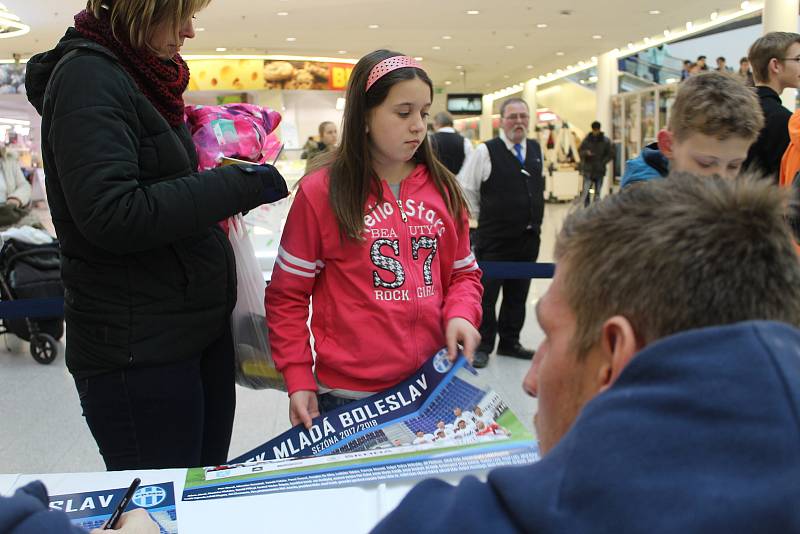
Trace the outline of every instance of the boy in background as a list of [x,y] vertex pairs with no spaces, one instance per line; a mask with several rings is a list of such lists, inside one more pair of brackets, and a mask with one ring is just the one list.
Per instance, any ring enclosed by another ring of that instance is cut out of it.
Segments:
[[701,176],[714,175],[733,177],[738,175],[747,157],[749,147],[757,137],[764,124],[762,112],[755,94],[732,75],[718,72],[708,72],[687,79],[679,88],[667,127],[658,133],[658,142],[645,147],[638,157],[627,162],[621,185],[622,189],[633,183],[663,178],[671,171],[686,172]]

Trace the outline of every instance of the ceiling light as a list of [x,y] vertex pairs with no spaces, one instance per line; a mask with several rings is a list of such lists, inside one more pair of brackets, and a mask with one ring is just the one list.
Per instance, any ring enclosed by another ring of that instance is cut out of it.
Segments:
[[466,73],[463,71],[459,71],[459,73],[461,76],[465,76]]
[[644,43],[647,44],[649,44],[651,40],[649,37],[645,37],[644,39]]
[[417,61],[421,61],[420,62],[424,60],[425,59],[421,56],[417,56],[413,58]]
[[567,65],[566,69],[569,70],[571,70],[573,67],[573,65]]
[[665,29],[663,33],[665,37],[669,37],[671,35],[671,31],[669,29]]
[[537,23],[537,28],[543,29],[548,27],[548,25],[544,23],[539,23],[538,25]]
[[372,29],[378,29],[379,27],[379,25],[375,24],[371,24],[367,26],[369,27],[367,28]]
[[479,15],[480,13],[480,11],[476,10],[469,10],[465,12],[467,13],[465,14],[470,15]]
[[593,56],[589,59],[593,62],[597,62],[598,58],[595,56]]
[[339,49],[338,54],[342,55],[347,53],[347,51],[345,50],[340,50]]
[[556,56],[563,56],[566,54],[562,51],[558,51],[557,53],[556,51]]
[[689,21],[686,24],[686,28],[689,32],[690,31],[693,29],[693,22]]
[[530,70],[533,69],[533,65],[526,65],[526,69]]
[[556,72],[557,74],[561,74],[563,73],[563,69],[557,69]]
[[748,0],[744,0],[740,5],[741,9],[744,10],[748,9],[750,7],[750,3]]
[[288,16],[289,14],[288,12],[282,11],[277,13],[277,16]]
[[712,21],[717,19],[719,14],[718,11],[713,11],[710,15],[710,17]]
[[432,47],[433,50],[441,50],[441,47],[437,45]]
[[510,50],[514,49],[514,45],[506,45],[505,48],[509,50]]
[[288,42],[293,42],[297,40],[295,37],[287,37],[286,40]]
[[459,70],[463,69],[464,67],[461,65],[456,65],[455,68]]
[[584,66],[585,64],[585,62],[583,61],[579,61],[578,64],[578,66]]
[[215,49],[217,50],[215,51],[220,52],[226,52],[227,50],[227,48],[223,47],[219,47]]
[[662,13],[658,10],[650,10],[649,13],[651,15],[658,15]]
[[12,13],[2,4],[0,4],[0,38],[11,38],[20,36],[30,32],[30,26],[24,24],[18,16]]
[[602,35],[597,34],[592,36],[593,39],[598,40],[602,39]]
[[510,77],[510,76],[506,74],[507,75],[503,75],[504,80],[505,79],[509,79]]
[[203,27],[199,27],[201,28],[195,28],[194,31],[197,32],[203,32],[207,30]]
[[449,80],[447,80],[443,83],[445,83],[445,85],[450,85],[453,83]]
[[634,47],[634,44],[631,42],[630,41],[627,45],[628,48],[631,49]]
[[443,38],[441,39],[446,40],[451,40],[453,36],[445,35],[441,37]]

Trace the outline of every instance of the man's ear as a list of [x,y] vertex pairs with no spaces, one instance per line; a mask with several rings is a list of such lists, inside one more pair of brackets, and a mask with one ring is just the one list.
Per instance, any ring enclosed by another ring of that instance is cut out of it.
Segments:
[[599,377],[600,385],[598,393],[602,393],[612,386],[623,370],[643,346],[639,341],[629,320],[623,316],[615,316],[608,319],[604,324],[602,328],[600,343],[600,351],[604,362],[599,369]]
[[661,153],[668,159],[672,159],[674,150],[673,152],[674,137],[673,133],[665,129],[663,129],[658,132],[657,139],[658,143],[658,147]]

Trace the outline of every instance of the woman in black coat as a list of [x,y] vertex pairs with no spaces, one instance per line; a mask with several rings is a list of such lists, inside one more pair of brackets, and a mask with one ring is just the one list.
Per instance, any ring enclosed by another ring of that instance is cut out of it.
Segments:
[[236,299],[235,264],[230,244],[217,222],[229,216],[287,196],[286,183],[273,166],[231,166],[197,173],[197,154],[184,120],[182,95],[189,81],[188,68],[178,53],[185,39],[193,37],[192,17],[210,0],[89,0],[86,9],[75,16],[75,23],[52,51],[37,55],[28,62],[26,85],[29,99],[42,115],[42,145],[49,205],[62,250],[62,276],[65,288],[66,362],[76,384],[85,417],[109,470],[215,465],[226,462],[235,408],[233,345],[228,321]]

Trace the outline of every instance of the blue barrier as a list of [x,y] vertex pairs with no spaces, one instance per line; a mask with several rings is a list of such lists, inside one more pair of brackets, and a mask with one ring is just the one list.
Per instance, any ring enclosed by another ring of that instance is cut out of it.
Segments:
[[[553,277],[556,264],[550,263],[511,262],[486,261],[478,263],[484,276],[488,278],[507,279],[548,279]],[[0,301],[0,318],[4,319],[41,318],[59,317],[64,315],[64,298],[31,299],[24,299],[12,301]]]
[[478,264],[486,278],[507,279],[529,279],[533,278],[548,279],[554,277],[555,264],[549,263],[514,262],[486,261],[482,261]]
[[64,300],[62,296],[57,298],[33,299],[23,299],[11,301],[0,301],[0,318],[4,319],[45,318],[60,317],[64,315]]

